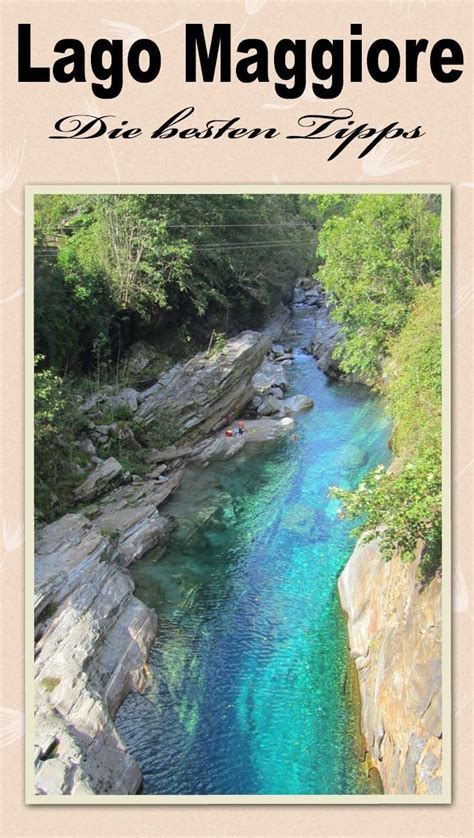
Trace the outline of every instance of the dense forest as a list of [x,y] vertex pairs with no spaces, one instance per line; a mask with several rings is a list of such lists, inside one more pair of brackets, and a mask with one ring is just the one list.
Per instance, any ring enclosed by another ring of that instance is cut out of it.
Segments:
[[342,502],[343,513],[362,522],[358,530],[379,531],[386,559],[397,549],[407,561],[423,548],[423,566],[428,573],[439,565],[441,530],[441,259],[440,202],[436,196],[400,195],[39,195],[35,204],[35,360],[36,506],[39,519],[50,519],[65,511],[81,456],[71,443],[80,435],[82,418],[75,408],[79,396],[106,384],[121,387],[128,385],[126,358],[131,344],[142,339],[154,345],[159,372],[203,349],[218,349],[225,338],[245,328],[260,328],[280,300],[288,301],[298,276],[314,275],[327,294],[333,319],[340,323],[345,337],[340,360],[343,371],[357,374],[383,395],[394,424],[392,443],[394,462],[390,469],[377,468],[354,493],[337,488],[332,491]]

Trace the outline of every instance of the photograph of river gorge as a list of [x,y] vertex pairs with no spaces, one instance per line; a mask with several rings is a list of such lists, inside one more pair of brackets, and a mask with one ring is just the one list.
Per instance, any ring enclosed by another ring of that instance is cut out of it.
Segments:
[[65,795],[108,800],[124,795],[169,802],[196,798],[287,801],[291,797],[364,796],[387,802],[403,797],[429,803],[442,793],[442,361],[441,330],[443,194],[422,189],[330,191],[114,191],[92,192],[71,187],[69,193],[45,189],[34,196],[34,426],[35,430],[34,723],[31,746],[35,793],[58,803]]

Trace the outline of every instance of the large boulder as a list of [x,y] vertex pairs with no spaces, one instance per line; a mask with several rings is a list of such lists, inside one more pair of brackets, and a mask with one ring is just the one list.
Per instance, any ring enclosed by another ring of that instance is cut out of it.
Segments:
[[156,384],[142,394],[143,398],[136,415],[138,421],[151,428],[154,422],[159,423],[164,412],[172,414],[176,438],[192,442],[220,428],[232,418],[239,414],[255,394],[252,377],[260,365],[272,342],[271,336],[247,331],[226,342],[222,351],[210,357],[205,353],[200,353],[185,364],[178,365],[158,380]]
[[260,416],[270,416],[275,414],[279,412],[281,404],[280,400],[274,395],[269,394],[264,398],[262,403],[257,409],[257,414]]
[[102,562],[112,555],[112,547],[109,540],[98,530],[91,527],[89,519],[84,514],[69,514],[38,530],[35,540],[36,551],[35,556],[35,587],[34,604],[36,621],[46,609],[50,609],[67,598],[79,583],[80,579],[91,572]]
[[196,446],[191,458],[192,461],[205,464],[217,460],[226,460],[231,458],[237,454],[243,447],[245,443],[245,434],[233,437],[227,437],[223,434],[206,440]]
[[135,413],[138,407],[138,394],[136,390],[132,388],[124,388],[115,395],[107,399],[106,403],[111,409],[113,411],[124,407],[129,409],[131,413]]
[[318,292],[316,291],[309,291],[305,293],[305,305],[311,306],[315,306],[318,304],[320,296]]
[[284,367],[280,364],[265,360],[254,375],[252,381],[255,392],[260,395],[267,394],[270,389],[277,387],[284,391],[288,390],[288,379]]
[[314,407],[314,401],[306,395],[299,394],[292,397],[285,399],[280,402],[280,415],[285,416],[309,410]]
[[88,476],[85,481],[78,486],[74,491],[74,496],[77,501],[88,501],[100,496],[123,478],[123,467],[114,457],[110,457],[102,463],[98,465]]
[[294,428],[295,422],[291,417],[286,417],[280,419],[267,417],[263,417],[256,420],[246,420],[246,432],[244,436],[247,444],[251,444],[269,442],[283,437]]

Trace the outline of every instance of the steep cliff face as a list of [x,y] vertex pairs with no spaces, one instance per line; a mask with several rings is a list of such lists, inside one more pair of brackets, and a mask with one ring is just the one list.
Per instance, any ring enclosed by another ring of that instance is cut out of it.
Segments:
[[342,605],[348,616],[349,645],[358,673],[362,706],[361,725],[369,753],[369,760],[379,771],[386,794],[439,794],[442,790],[441,643],[441,580],[438,576],[423,588],[417,580],[417,563],[402,563],[397,556],[388,563],[381,559],[377,539],[365,544],[360,541],[339,579],[338,587]]
[[353,383],[367,383],[361,375],[344,373],[341,368],[339,351],[345,340],[340,324],[336,323],[331,316],[331,310],[324,292],[320,286],[316,285],[310,297],[315,301],[310,304],[315,306],[315,331],[307,349],[316,359],[319,367],[328,377]]

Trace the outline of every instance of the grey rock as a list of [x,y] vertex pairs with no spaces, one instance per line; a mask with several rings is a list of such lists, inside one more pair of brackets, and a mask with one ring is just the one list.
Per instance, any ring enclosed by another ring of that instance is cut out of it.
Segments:
[[263,416],[270,416],[279,412],[280,408],[280,403],[279,399],[275,396],[270,394],[264,398],[262,403],[257,409],[258,415]]
[[275,343],[271,345],[271,350],[274,355],[280,355],[284,354],[284,347],[280,344]]
[[162,476],[167,469],[168,467],[166,463],[165,463],[158,465],[147,474],[148,478],[153,479],[157,479]]
[[362,704],[361,726],[371,755],[380,774],[386,794],[416,794],[439,793],[441,789],[442,765],[441,660],[441,579],[437,577],[420,589],[417,575],[419,560],[404,564],[397,555],[387,562],[380,555],[378,539],[365,543],[360,540],[337,582],[342,606],[347,613],[350,650],[356,661]]
[[147,462],[151,464],[156,463],[170,463],[174,461],[188,458],[193,453],[194,449],[192,445],[182,446],[177,446],[173,445],[161,450],[152,449],[147,456]]
[[252,379],[253,386],[258,395],[265,395],[272,387],[278,387],[285,392],[288,388],[288,380],[283,365],[275,363],[265,360],[254,375]]
[[286,416],[312,409],[314,406],[314,401],[306,395],[299,394],[283,400],[280,404],[280,412],[282,416]]
[[136,485],[121,486],[85,510],[84,514],[69,515],[39,530],[35,560],[37,632],[38,641],[35,648],[36,722],[36,787],[39,794],[134,794],[139,788],[141,776],[137,763],[126,752],[113,723],[115,712],[130,690],[142,691],[146,684],[145,662],[156,632],[156,615],[133,596],[133,582],[125,567],[151,549],[165,549],[173,524],[158,508],[180,484],[181,472],[175,472],[161,482],[147,479]]
[[101,390],[94,393],[79,406],[78,410],[82,413],[88,413],[98,408],[101,404],[114,389],[109,385],[104,385]]
[[271,337],[257,332],[247,331],[228,341],[221,352],[211,358],[202,352],[186,363],[175,367],[168,373],[160,378],[154,386],[143,393],[144,398],[136,414],[137,420],[148,426],[160,421],[160,414],[164,409],[172,413],[178,437],[187,442],[194,442],[223,426],[228,415],[237,416],[251,400],[255,392],[252,383],[252,377],[262,361],[271,344]]
[[35,571],[35,617],[38,618],[47,607],[63,601],[75,588],[84,574],[91,572],[102,561],[111,555],[111,544],[98,530],[91,529],[89,521],[83,514],[69,514],[41,529],[36,536]]
[[87,438],[78,442],[78,448],[84,452],[92,457],[96,455],[96,450],[91,439]]
[[340,326],[332,320],[329,307],[325,304],[316,311],[315,333],[307,349],[317,360],[320,368],[328,377],[346,381],[350,383],[365,383],[363,378],[354,374],[348,375],[342,371],[339,353],[344,344],[345,339]]
[[[156,632],[156,615],[133,597],[133,584],[126,571],[105,561],[82,576],[80,582],[60,606],[36,645],[35,674],[36,708],[36,726],[35,745],[45,757],[36,761],[36,786],[39,793],[47,794],[108,793],[134,794],[140,783],[140,772],[134,760],[127,754],[113,724],[113,717],[121,701],[130,690],[143,690],[145,678],[144,666],[149,648]],[[45,758],[52,741],[56,743],[52,758]]]
[[226,460],[231,458],[239,452],[245,444],[245,434],[240,436],[231,437],[227,437],[222,433],[220,436],[212,438],[197,445],[191,458],[193,462],[207,463],[211,461],[220,460]]
[[136,390],[132,388],[125,388],[116,395],[111,397],[106,401],[112,410],[122,407],[126,407],[133,413],[137,412],[138,404],[138,394]]
[[298,287],[297,286],[294,290],[293,295],[293,304],[301,304],[305,302],[305,293],[303,289]]
[[94,499],[102,494],[114,484],[118,482],[123,474],[123,469],[120,463],[114,458],[110,457],[95,468],[82,484],[74,490],[74,496],[76,500],[86,501]]

